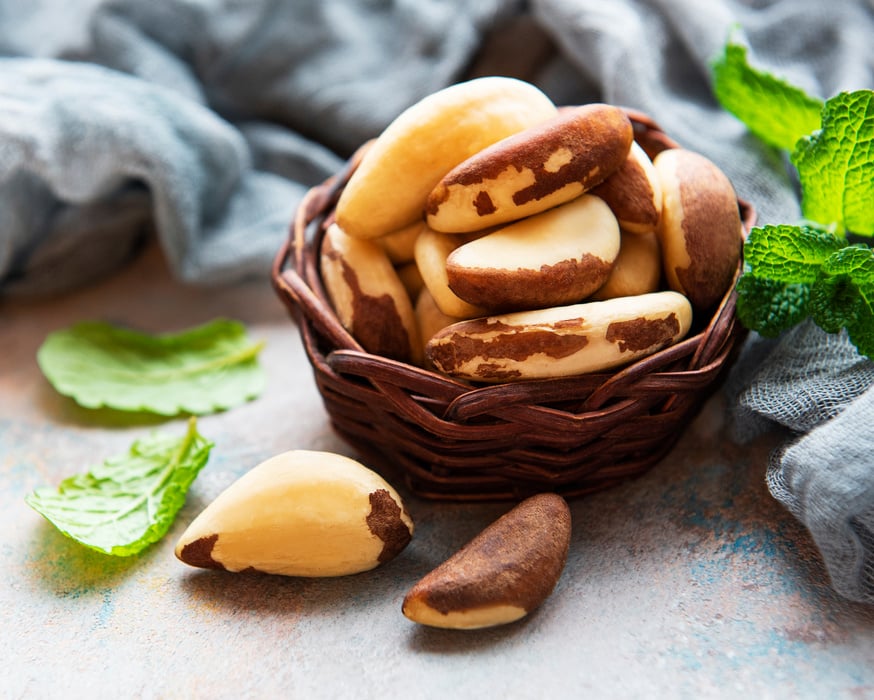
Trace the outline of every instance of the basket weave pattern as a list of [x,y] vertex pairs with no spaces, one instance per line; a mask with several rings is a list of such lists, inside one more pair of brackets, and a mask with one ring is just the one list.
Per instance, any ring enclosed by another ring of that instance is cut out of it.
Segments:
[[[318,271],[319,247],[339,194],[358,161],[358,153],[342,172],[309,191],[299,207],[288,238],[276,255],[272,272],[273,287],[300,328],[303,343],[327,411],[337,432],[379,471],[401,475],[411,491],[422,497],[444,500],[513,500],[541,491],[555,491],[569,497],[603,489],[645,472],[665,456],[731,363],[746,333],[736,318],[734,283],[708,322],[697,325],[685,340],[614,372],[484,386],[472,385],[431,371],[367,353],[339,323],[322,285]],[[651,156],[676,144],[645,115],[628,110],[637,140]],[[738,202],[747,231],[756,217],[752,206]]]

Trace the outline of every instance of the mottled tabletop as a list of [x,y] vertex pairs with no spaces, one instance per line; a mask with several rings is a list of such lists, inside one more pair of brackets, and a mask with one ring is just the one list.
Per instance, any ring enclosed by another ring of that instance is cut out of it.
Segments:
[[[503,504],[448,504],[419,500],[396,483],[417,526],[413,541],[398,558],[371,572],[334,579],[305,579],[199,570],[185,566],[173,556],[174,544],[192,518],[237,477],[269,456],[295,447],[356,454],[332,432],[296,329],[266,280],[220,289],[191,288],[171,279],[159,250],[152,247],[117,274],[70,295],[47,301],[0,301],[0,659],[0,696],[5,698],[444,697],[566,698],[693,697],[874,698],[874,607],[847,602],[831,590],[826,572],[806,531],[768,493],[763,480],[768,455],[783,436],[771,434],[741,446],[725,438],[725,397],[714,395],[666,459],[637,480],[572,502],[573,537],[566,567],[551,597],[527,619],[499,628],[466,632],[422,628],[401,615],[401,601],[414,583],[510,507]],[[261,358],[268,377],[266,391],[253,402],[199,420],[200,431],[216,444],[168,536],[136,558],[112,558],[86,549],[62,535],[25,504],[24,495],[125,451],[133,440],[154,431],[182,433],[185,418],[161,420],[83,409],[53,391],[36,364],[35,353],[48,333],[80,320],[103,319],[158,333],[180,330],[222,316],[245,322],[252,337],[267,342]]]

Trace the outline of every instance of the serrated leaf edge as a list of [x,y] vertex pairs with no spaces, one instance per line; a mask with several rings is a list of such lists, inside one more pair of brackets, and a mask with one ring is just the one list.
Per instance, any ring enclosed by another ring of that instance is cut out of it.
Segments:
[[[96,522],[95,528],[105,525],[129,514],[165,487],[199,437],[204,443],[198,448],[197,453],[206,452],[206,457],[196,469],[182,494],[183,498],[177,507],[165,511],[161,519],[152,519],[142,536],[133,542],[120,543],[108,549],[80,539],[63,528],[63,521],[46,513],[40,504],[40,493],[62,494],[65,488],[71,485],[74,480],[85,478],[99,481],[90,470],[84,473],[65,478],[55,490],[50,487],[38,489],[24,497],[25,502],[63,534],[87,548],[105,554],[115,556],[130,556],[138,553],[159,540],[165,535],[182,505],[188,488],[207,460],[214,443],[200,435],[197,430],[197,419],[192,415],[188,420],[186,433],[165,467],[153,481],[152,486],[132,505],[120,513],[114,512],[114,517]],[[127,454],[107,458],[103,463],[107,464],[129,457],[140,440],[136,440],[130,447]],[[161,527],[162,520],[166,522],[166,527]]]

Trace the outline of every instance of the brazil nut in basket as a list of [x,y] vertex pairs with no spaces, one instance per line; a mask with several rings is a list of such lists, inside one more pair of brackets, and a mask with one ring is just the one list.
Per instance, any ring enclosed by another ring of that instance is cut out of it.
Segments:
[[[709,319],[697,319],[686,339],[615,371],[485,385],[450,378],[437,372],[365,352],[339,321],[324,290],[319,271],[319,249],[341,190],[359,161],[361,150],[340,173],[308,191],[297,211],[289,236],[276,255],[272,271],[273,287],[296,321],[326,409],[337,432],[374,468],[404,480],[411,492],[426,498],[445,500],[510,500],[547,490],[573,497],[608,487],[647,471],[668,453],[703,402],[720,381],[746,334],[735,315],[735,294],[733,282]],[[652,158],[661,150],[678,147],[648,116],[628,109],[636,141]],[[737,202],[747,232],[756,215],[749,203]]]

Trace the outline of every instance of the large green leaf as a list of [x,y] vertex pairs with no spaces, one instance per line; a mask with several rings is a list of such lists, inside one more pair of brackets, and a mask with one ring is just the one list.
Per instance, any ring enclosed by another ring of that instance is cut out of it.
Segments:
[[761,335],[767,337],[775,337],[785,330],[794,326],[807,317],[810,285],[801,283],[788,283],[757,277],[749,273],[744,273],[737,282],[737,314],[742,323],[748,328],[756,331]]
[[802,212],[806,218],[826,226],[834,226],[838,232],[848,231],[865,236],[874,236],[874,139],[874,90],[861,90],[854,92],[842,93],[828,100],[823,108],[822,129],[800,140],[791,158],[797,169],[802,189]]
[[714,93],[723,107],[741,120],[749,130],[765,142],[787,151],[792,151],[798,139],[819,128],[822,101],[807,94],[799,88],[767,72],[751,67],[748,62],[746,46],[729,41],[723,52],[713,63]]
[[822,264],[830,255],[844,247],[845,241],[828,232],[818,230],[808,226],[794,226],[782,224],[757,227],[752,229],[744,245],[744,260],[756,276],[784,283],[812,283],[816,279]]
[[828,332],[835,333],[846,327],[851,341],[861,353],[869,357],[874,357],[874,251],[862,244],[843,248],[830,256],[823,264],[818,277],[811,290],[810,310],[815,322]]
[[126,556],[136,554],[165,535],[183,504],[189,487],[207,460],[213,444],[198,433],[193,416],[189,420],[187,433],[182,438],[157,434],[134,442],[127,454],[114,457],[82,474],[67,478],[55,489],[47,487],[36,490],[25,498],[26,502],[66,535],[92,549],[111,555]]
[[263,344],[250,341],[243,325],[235,321],[220,319],[177,334],[150,335],[100,322],[82,322],[49,335],[38,351],[37,358],[42,371],[56,390],[88,408],[106,407],[127,411],[141,411],[170,416],[182,413],[203,414],[227,409],[258,396],[263,389],[264,375],[257,358]]

